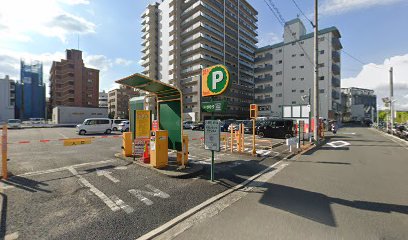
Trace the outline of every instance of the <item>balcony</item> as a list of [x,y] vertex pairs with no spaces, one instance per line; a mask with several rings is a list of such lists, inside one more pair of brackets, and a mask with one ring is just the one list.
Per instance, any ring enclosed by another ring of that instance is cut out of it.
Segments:
[[273,103],[273,98],[265,98],[263,99],[255,99],[255,103],[258,104],[269,104]]
[[336,51],[332,51],[332,58],[333,62],[338,63],[340,62],[340,53]]
[[338,88],[339,88],[341,83],[340,84],[340,79],[333,77],[332,78],[332,86]]
[[191,98],[187,98],[183,100],[183,104],[186,104],[197,103],[197,97],[193,97]]
[[267,83],[272,82],[273,78],[272,76],[267,76],[263,78],[255,78],[255,84]]
[[339,50],[342,49],[342,46],[338,38],[332,38],[332,46],[335,50]]
[[194,87],[183,89],[182,93],[183,91],[183,94],[187,94],[196,93],[199,91],[197,89],[199,88],[196,86],[192,86]]
[[262,57],[256,57],[255,59],[255,63],[257,63],[265,61],[273,60],[273,55],[269,53],[266,53],[268,54],[264,54],[266,55]]
[[194,108],[189,108],[183,109],[183,112],[186,113],[196,112],[200,112],[199,108],[197,107],[192,107]]
[[338,100],[340,99],[340,95],[339,92],[338,92],[334,90],[332,90],[332,98]]
[[340,67],[336,64],[332,64],[332,73],[335,75],[339,75],[340,73]]
[[246,54],[242,52],[239,52],[240,56],[244,57],[245,59],[251,62],[254,62],[254,58],[250,56],[249,56]]
[[272,71],[273,67],[272,65],[265,65],[267,66],[255,68],[255,73],[265,72],[266,71]]
[[183,79],[179,82],[183,85],[188,85],[186,84],[196,83],[198,79],[196,78],[190,77],[188,78]]
[[247,67],[252,70],[254,69],[253,65],[247,63],[241,60],[240,59],[239,63]]
[[273,87],[271,86],[263,88],[255,88],[254,93],[272,93],[273,89]]

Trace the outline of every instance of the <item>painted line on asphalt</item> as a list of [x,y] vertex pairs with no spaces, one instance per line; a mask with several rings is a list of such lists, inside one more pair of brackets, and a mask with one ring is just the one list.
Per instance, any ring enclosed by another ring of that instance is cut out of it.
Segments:
[[103,176],[105,177],[114,183],[117,183],[121,181],[117,179],[111,175],[111,172],[104,170],[98,170],[96,172],[98,177],[99,176]]
[[4,240],[14,240],[18,239],[19,235],[18,232],[14,232],[14,233],[9,234],[5,236]]
[[99,198],[114,212],[119,210],[122,209],[105,194],[90,183],[90,182],[80,175],[78,173],[73,167],[69,167],[67,168],[74,176],[78,177],[79,181],[85,186],[89,188],[89,190],[93,193]]
[[133,211],[134,213],[134,209],[125,203],[125,202],[115,195],[112,195],[110,198],[112,201],[124,211],[128,214],[132,213]]
[[386,138],[398,144],[407,150],[408,150],[408,142],[407,142],[404,140],[402,140],[392,135],[390,135],[388,134],[373,128],[369,128],[373,131],[377,131],[378,132]]
[[2,182],[5,180],[1,180],[0,183],[0,191],[4,190],[9,189],[15,188],[15,186],[5,183],[7,182]]
[[65,135],[59,132],[57,133],[65,139],[69,138]]
[[150,190],[151,191],[147,191],[136,189],[131,189],[127,191],[137,198],[145,204],[149,206],[152,205],[153,205],[153,201],[144,196],[145,195],[153,197],[159,197],[165,199],[170,197],[170,195],[156,188],[149,184],[148,184],[144,186]]
[[[118,161],[115,159],[108,159],[110,160],[105,160],[97,162],[93,162],[77,164],[63,167],[53,169],[38,171],[33,172],[29,172],[17,175],[16,176],[20,177],[25,176],[29,176],[40,175],[49,173],[53,173],[62,171],[66,170],[71,167],[76,168],[80,167],[97,165],[107,163]],[[13,178],[13,176],[9,177],[12,178]]]
[[[138,238],[138,240],[151,239],[158,236],[168,230],[172,228],[177,224],[181,222],[196,213],[205,208],[211,204],[236,191],[244,187],[253,181],[269,171],[273,169],[277,166],[283,163],[283,161],[279,161],[258,173],[249,178],[243,182],[215,196],[194,207],[159,227],[153,230]],[[286,168],[289,163],[284,163]],[[283,169],[282,167],[279,171]]]

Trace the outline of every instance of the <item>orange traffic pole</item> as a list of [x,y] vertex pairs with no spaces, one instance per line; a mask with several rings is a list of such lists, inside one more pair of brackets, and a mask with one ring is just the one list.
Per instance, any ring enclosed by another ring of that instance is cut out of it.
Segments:
[[2,175],[3,179],[7,180],[8,179],[7,162],[7,125],[3,125],[2,134]]
[[231,144],[231,150],[230,150],[232,154],[233,152],[233,140],[234,142],[233,129],[231,124],[230,126],[231,130],[230,137],[231,141],[230,146]]

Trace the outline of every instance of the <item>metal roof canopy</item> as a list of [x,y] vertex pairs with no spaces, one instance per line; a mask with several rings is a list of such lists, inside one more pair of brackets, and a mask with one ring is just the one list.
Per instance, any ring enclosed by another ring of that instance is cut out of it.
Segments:
[[[157,80],[151,79],[141,74],[137,73],[116,81],[116,83],[126,86],[146,91],[156,96],[157,106],[157,116],[159,123],[159,128],[161,129],[168,130],[169,138],[169,149],[172,149],[184,152],[184,144],[182,144],[183,126],[182,91],[175,87]],[[182,164],[184,167],[184,154],[181,155],[183,159]],[[162,115],[167,117],[160,118],[161,114]]]
[[143,75],[137,73],[132,75],[116,81],[116,83],[130,87],[137,88],[151,93],[157,96],[157,101],[159,102],[164,101],[181,100],[181,91],[175,87],[156,80],[151,79]]

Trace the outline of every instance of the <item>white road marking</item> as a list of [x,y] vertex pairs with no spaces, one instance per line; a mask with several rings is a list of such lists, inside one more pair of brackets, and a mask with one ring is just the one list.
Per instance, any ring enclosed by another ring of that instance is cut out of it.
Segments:
[[96,171],[98,176],[104,176],[108,179],[115,183],[117,183],[121,181],[117,179],[111,175],[111,172],[103,170],[98,170]]
[[14,232],[14,233],[9,234],[5,236],[4,240],[14,240],[18,239],[19,235],[18,232]]
[[122,200],[115,195],[113,195],[109,198],[113,201],[114,201],[117,206],[118,206],[124,211],[128,214],[132,213],[133,211],[134,213],[134,209],[128,205]]
[[[247,191],[236,191],[242,189],[247,185],[249,187],[245,189],[251,189],[265,182],[289,165],[290,164],[279,161],[246,180],[242,183],[235,186],[211,198],[187,211],[157,228],[138,238],[138,240],[152,239],[156,237],[160,239],[171,239],[173,238],[198,222],[213,216],[240,199],[248,193]],[[257,182],[253,182],[256,178]],[[194,219],[191,221],[188,219]]]
[[334,148],[338,148],[347,146],[351,145],[350,143],[343,141],[334,141],[326,144]]
[[152,201],[144,196],[142,194],[154,197],[167,198],[171,197],[170,196],[170,195],[156,188],[149,184],[148,184],[144,186],[152,191],[151,192],[137,189],[132,189],[128,190],[129,192],[137,198],[148,206],[153,204],[153,201]]
[[17,175],[18,176],[20,177],[25,176],[31,176],[58,172],[66,170],[71,167],[74,168],[80,167],[97,165],[102,164],[118,161],[114,159],[108,159],[110,160],[105,160],[97,162],[93,162],[77,164],[63,167],[53,169],[38,171],[33,172],[29,172]]
[[78,174],[78,172],[72,167],[67,167],[67,168],[74,176],[78,177],[79,181],[85,186],[89,188],[89,190],[102,200],[113,212],[120,210],[120,206],[119,208],[108,196],[94,186],[88,181],[85,178]]
[[117,170],[126,170],[127,168],[127,166],[118,166],[113,169]]
[[352,132],[348,133],[350,132],[342,132],[342,134],[347,135],[354,135],[357,133]]
[[0,190],[2,190],[14,188],[14,186],[6,183],[7,182],[0,181]]
[[67,139],[68,137],[63,134],[58,132],[58,134],[62,136],[63,138]]

